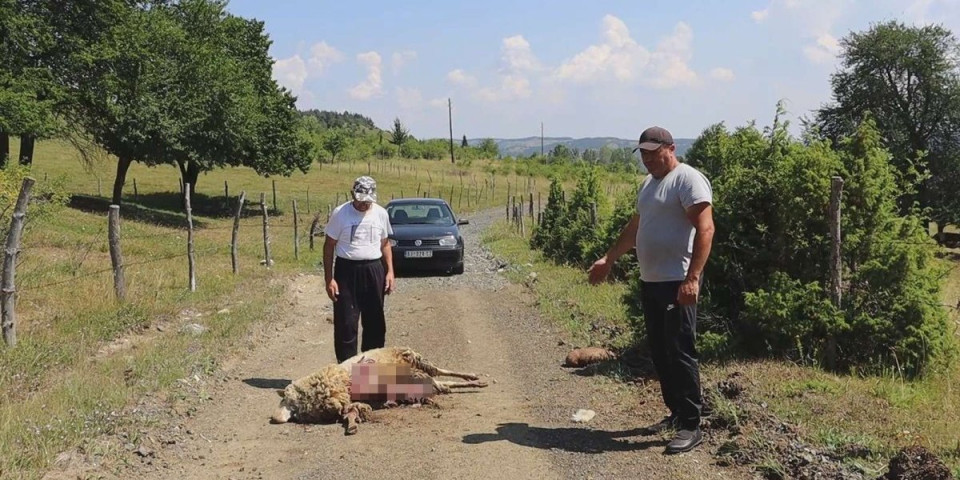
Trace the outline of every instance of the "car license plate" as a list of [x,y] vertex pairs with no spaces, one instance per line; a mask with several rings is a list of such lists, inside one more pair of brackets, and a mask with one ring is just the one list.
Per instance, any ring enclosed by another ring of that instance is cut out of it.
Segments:
[[433,252],[430,250],[412,250],[405,252],[405,258],[431,258]]

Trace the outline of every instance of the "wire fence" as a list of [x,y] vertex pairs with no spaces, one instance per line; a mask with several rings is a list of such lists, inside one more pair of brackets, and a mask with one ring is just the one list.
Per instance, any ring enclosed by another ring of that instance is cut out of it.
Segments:
[[[92,230],[90,240],[80,241],[70,238],[44,239],[42,243],[21,242],[28,216],[29,192],[34,180],[28,178],[24,183],[7,237],[0,300],[2,307],[0,322],[6,344],[12,347],[16,342],[16,309],[15,296],[48,291],[64,285],[99,279],[104,280],[112,274],[116,299],[124,303],[127,284],[132,283],[123,272],[128,270],[142,272],[137,267],[156,265],[160,262],[182,261],[189,271],[189,291],[196,289],[195,259],[213,257],[237,274],[239,261],[250,262],[253,257],[258,267],[269,268],[274,264],[272,244],[278,241],[292,242],[292,248],[279,249],[280,255],[290,255],[299,261],[301,245],[307,242],[313,250],[313,237],[319,234],[328,219],[322,211],[306,216],[295,209],[282,217],[271,216],[264,195],[249,204],[262,212],[258,219],[244,213],[238,203],[245,193],[232,200],[234,213],[233,221],[195,227],[187,193],[182,226],[176,224],[178,220],[165,219],[160,231],[142,231],[147,227],[138,221],[133,232],[124,234],[121,228],[120,207],[111,205],[102,227]],[[32,255],[32,249],[52,249],[62,252],[60,258],[51,261],[47,253]],[[124,250],[134,252],[124,261]],[[199,241],[203,247],[194,249],[194,241]],[[132,217],[137,218],[138,208],[134,207]],[[110,266],[104,265],[108,253]],[[223,231],[232,231],[233,235],[225,235]]]

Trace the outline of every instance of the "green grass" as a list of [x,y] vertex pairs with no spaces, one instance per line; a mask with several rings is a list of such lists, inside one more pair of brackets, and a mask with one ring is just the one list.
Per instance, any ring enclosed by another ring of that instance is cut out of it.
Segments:
[[[581,346],[596,345],[611,340],[602,329],[593,330],[592,326],[627,326],[627,317],[621,305],[622,299],[627,290],[626,284],[612,283],[592,286],[588,283],[586,270],[558,265],[545,259],[540,253],[529,248],[529,234],[523,237],[505,222],[500,222],[484,233],[483,242],[511,265],[505,272],[510,281],[531,285],[537,297],[539,307],[544,314],[565,327],[572,337],[572,341]],[[630,341],[629,335],[623,335],[612,339],[612,347],[623,346]],[[536,273],[536,280],[531,280],[531,273]]]
[[[908,381],[893,375],[882,377],[866,377],[830,374],[815,368],[770,360],[718,364],[705,363],[702,367],[702,377],[705,384],[719,380],[736,371],[743,372],[750,381],[747,391],[783,419],[797,426],[808,441],[825,448],[835,449],[856,444],[868,447],[873,454],[866,462],[871,470],[880,471],[899,448],[914,444],[921,444],[931,449],[955,471],[960,470],[960,392],[960,366],[946,368],[914,381]],[[591,323],[629,326],[621,299],[628,288],[623,283],[589,286],[585,269],[556,265],[529,249],[527,240],[502,222],[486,233],[484,239],[494,253],[512,265],[506,273],[514,282],[525,282],[532,287],[542,313],[556,323],[566,328],[574,343],[582,345],[604,342],[603,334],[589,331]],[[960,295],[960,268],[953,268],[943,284],[943,303],[955,306]],[[720,401],[721,412],[731,422],[742,421],[732,405]],[[783,470],[772,460],[761,467],[775,478]],[[629,340],[629,335],[622,335],[613,343],[622,345]],[[958,322],[957,312],[950,310],[951,321]],[[530,272],[537,272],[536,282],[530,282]]]
[[[0,350],[0,478],[39,478],[59,453],[80,447],[89,452],[108,447],[85,439],[118,430],[137,432],[121,412],[148,394],[177,401],[177,382],[194,374],[207,375],[242,344],[252,329],[265,327],[280,315],[280,302],[288,276],[302,272],[320,272],[322,240],[314,251],[309,250],[307,233],[315,214],[323,225],[331,208],[344,201],[355,177],[370,173],[377,181],[381,205],[396,196],[443,196],[464,217],[481,209],[506,206],[508,194],[547,198],[548,180],[503,173],[495,161],[474,161],[468,166],[432,161],[396,160],[314,165],[307,174],[297,172],[288,177],[263,178],[246,168],[223,169],[200,175],[193,200],[198,291],[189,292],[186,252],[186,217],[179,204],[179,170],[171,166],[147,167],[135,162],[128,171],[121,211],[121,233],[127,290],[125,303],[115,301],[107,235],[106,213],[116,164],[110,157],[85,166],[69,144],[51,141],[38,143],[31,174],[39,184],[65,178],[72,205],[45,217],[32,218],[28,209],[17,273],[17,347]],[[239,233],[240,274],[232,274],[229,249],[234,201],[245,190],[247,202]],[[270,211],[272,269],[261,265],[263,242],[259,203],[262,193]],[[177,333],[185,308],[204,313],[197,321],[210,330],[197,337]],[[294,257],[292,200],[299,204],[300,259]],[[120,338],[131,338],[137,347],[109,349]],[[11,158],[17,158],[18,142],[13,140]],[[229,187],[229,199],[224,194],[224,181]],[[228,307],[230,314],[215,314]]]

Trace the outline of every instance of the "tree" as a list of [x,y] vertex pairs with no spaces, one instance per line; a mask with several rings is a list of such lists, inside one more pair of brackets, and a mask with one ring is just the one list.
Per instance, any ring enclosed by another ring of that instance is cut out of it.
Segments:
[[79,0],[75,1],[53,0],[14,1],[0,0],[0,30],[4,39],[0,46],[0,121],[0,164],[5,164],[9,153],[9,135],[19,135],[21,143],[19,162],[23,164],[32,163],[35,140],[56,136],[65,127],[61,118],[69,104],[66,86],[69,82],[65,76],[73,56],[91,42],[96,40],[116,19],[116,13],[128,7],[122,0]]
[[469,146],[468,143],[466,135],[464,134],[462,138],[461,147],[462,148],[466,148]]
[[483,156],[487,158],[497,158],[499,155],[499,147],[495,140],[491,138],[486,138],[480,143],[479,149]]
[[338,128],[346,128],[349,130],[372,130],[376,129],[374,122],[369,118],[361,114],[348,112],[323,111],[313,109],[300,112],[302,116],[316,119],[325,129]]
[[[295,107],[295,98],[272,79],[272,59],[268,52],[270,43],[262,22],[230,15],[226,11],[226,2],[219,0],[183,0],[172,8],[186,35],[190,54],[182,60],[181,90],[193,101],[194,110],[180,118],[191,127],[182,130],[181,147],[172,160],[179,166],[185,183],[195,188],[199,173],[226,166],[248,166],[261,175],[290,174],[295,169],[306,171],[311,163],[309,142],[301,130],[302,117]],[[189,103],[184,99],[181,108]]]
[[[703,292],[704,331],[723,344],[748,354],[783,356],[817,362],[831,340],[837,340],[837,367],[877,372],[895,368],[909,375],[921,374],[948,350],[949,337],[945,312],[939,305],[939,273],[932,246],[916,216],[899,214],[896,201],[899,190],[890,153],[884,149],[875,123],[868,115],[851,137],[841,137],[837,144],[810,136],[801,140],[791,137],[779,110],[772,127],[760,132],[752,124],[730,132],[721,124],[706,129],[687,153],[687,162],[703,171],[712,183],[717,201],[714,210],[717,228]],[[831,179],[836,174],[846,179],[842,198],[843,266],[844,290],[841,308],[834,307],[828,293],[828,252],[830,241],[827,220]]]
[[395,118],[394,125],[389,142],[397,146],[398,156],[401,155],[401,149],[403,145],[410,137],[409,131],[404,127],[399,118]]
[[99,145],[119,158],[113,192],[113,202],[119,204],[127,170],[134,160],[148,165],[177,164],[184,182],[194,189],[200,172],[227,165],[246,165],[262,175],[289,174],[295,167],[305,171],[311,162],[309,143],[299,130],[300,118],[291,95],[271,78],[272,60],[268,53],[269,41],[263,30],[263,23],[225,14],[225,2],[209,0],[186,0],[172,5],[160,2],[123,11],[123,15],[102,39],[79,56],[70,81],[74,103],[73,118]]
[[331,163],[336,162],[336,158],[346,147],[346,139],[343,133],[339,129],[335,129],[327,132],[327,133],[324,137],[323,144],[323,148],[331,154]]
[[176,146],[173,140],[182,127],[178,114],[182,93],[169,87],[178,84],[179,58],[186,54],[186,37],[167,7],[155,6],[151,8],[134,8],[123,11],[117,23],[97,42],[77,57],[76,64],[71,72],[72,120],[79,124],[104,149],[118,158],[112,197],[114,203],[119,204],[126,175],[131,163],[138,160],[152,166],[163,163],[162,153]]
[[959,145],[956,130],[960,116],[960,46],[951,32],[941,26],[932,25],[917,27],[893,21],[872,26],[866,32],[853,32],[842,40],[842,69],[831,76],[833,102],[817,111],[813,124],[823,135],[837,143],[841,137],[853,135],[869,112],[874,117],[884,143],[892,154],[892,161],[898,172],[901,194],[899,204],[902,212],[907,212],[917,203],[922,207],[930,207],[932,218],[939,221],[956,215],[950,200],[960,188],[960,178],[955,174],[960,165],[960,158],[956,154]]

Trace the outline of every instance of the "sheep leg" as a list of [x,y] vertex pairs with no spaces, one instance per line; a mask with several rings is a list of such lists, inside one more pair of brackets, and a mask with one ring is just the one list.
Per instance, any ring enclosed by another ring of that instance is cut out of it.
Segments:
[[483,388],[489,385],[485,382],[477,380],[471,380],[473,381],[462,382],[446,381],[436,382],[440,385],[448,390],[450,389],[465,388],[473,388],[471,387]]
[[367,420],[368,415],[373,409],[367,404],[358,402],[354,402],[344,407],[342,411],[342,418],[345,423],[345,435],[352,435],[357,433],[359,423]]
[[441,376],[445,376],[461,378],[467,380],[479,380],[478,376],[474,374],[457,372],[443,369],[424,361],[418,367],[432,377]]

